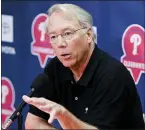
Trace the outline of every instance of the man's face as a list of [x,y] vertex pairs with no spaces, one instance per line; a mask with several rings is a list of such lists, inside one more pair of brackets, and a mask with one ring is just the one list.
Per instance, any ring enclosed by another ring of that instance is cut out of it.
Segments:
[[[50,38],[57,37],[57,38],[55,41],[55,43],[51,43],[52,47],[53,48],[56,55],[63,65],[70,68],[77,67],[80,63],[84,61],[84,59],[88,53],[89,51],[90,36],[87,33],[87,29],[81,29],[82,28],[79,24],[78,21],[72,20],[72,18],[68,16],[66,16],[62,13],[56,12],[49,17],[48,28],[48,34]],[[63,34],[67,35],[76,30],[78,30],[73,34],[73,37],[66,39],[60,35],[58,34]]]

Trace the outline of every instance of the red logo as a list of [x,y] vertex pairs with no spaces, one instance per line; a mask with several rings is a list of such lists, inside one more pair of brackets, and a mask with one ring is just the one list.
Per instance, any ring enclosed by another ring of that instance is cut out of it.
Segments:
[[40,13],[42,14],[37,15],[33,21],[31,31],[33,40],[31,44],[31,53],[34,55],[38,56],[38,57],[40,64],[41,67],[44,68],[47,62],[48,57],[49,58],[53,58],[55,56],[54,53],[54,52],[49,41],[49,37],[50,36],[46,35],[45,26],[46,21],[48,16],[46,14]]
[[145,29],[141,26],[137,24],[132,24],[126,29],[123,35],[122,42],[122,46],[124,54],[121,58],[121,62],[127,67],[131,74],[135,82],[135,84],[138,84],[140,78],[142,73],[145,73],[145,52],[144,48],[145,46]]
[[11,116],[15,109],[14,106],[15,97],[15,93],[14,88],[12,83],[8,78],[4,77],[2,77],[2,125],[4,125],[10,116]]

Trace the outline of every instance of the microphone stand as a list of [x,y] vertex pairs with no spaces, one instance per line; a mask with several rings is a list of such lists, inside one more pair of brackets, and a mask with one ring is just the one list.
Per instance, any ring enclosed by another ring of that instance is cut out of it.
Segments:
[[[15,119],[17,118],[18,124],[18,130],[22,130],[23,118],[23,116],[21,112],[17,112],[17,115]],[[6,127],[1,129],[3,130],[7,130],[8,127],[9,129],[9,127],[12,122],[12,120],[8,120],[7,124],[4,126]]]
[[[25,106],[26,104],[23,100],[19,105],[18,107],[8,120],[3,129],[3,130],[7,130],[8,126],[9,128],[10,126],[17,117],[18,121],[18,129],[21,130],[22,130],[22,124],[23,120],[22,122],[23,118],[22,120],[23,117],[21,113],[22,110]],[[28,95],[30,98],[33,94],[35,90],[33,87],[30,92],[29,91]]]
[[18,112],[18,117],[17,115],[18,119],[17,117],[18,123],[18,130],[22,130],[23,118],[23,114],[22,116],[21,112]]

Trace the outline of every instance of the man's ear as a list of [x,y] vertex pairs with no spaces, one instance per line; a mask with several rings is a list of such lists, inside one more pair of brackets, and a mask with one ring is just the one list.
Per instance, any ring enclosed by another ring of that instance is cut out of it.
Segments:
[[88,43],[92,42],[93,38],[93,32],[92,28],[89,28],[86,34],[88,35],[88,40],[87,38],[88,42]]

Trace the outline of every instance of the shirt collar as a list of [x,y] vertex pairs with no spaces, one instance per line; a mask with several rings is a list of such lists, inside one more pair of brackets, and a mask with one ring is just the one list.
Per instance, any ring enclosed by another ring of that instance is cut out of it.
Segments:
[[[98,65],[100,57],[101,57],[101,52],[100,52],[98,47],[97,46],[96,44],[95,47],[88,63],[88,65],[87,65],[85,70],[84,71],[83,75],[81,77],[76,83],[82,86],[87,86],[93,75]],[[64,74],[65,74],[64,76],[65,80],[70,81],[70,82],[74,80],[73,75],[70,69],[68,68],[64,69],[66,70]]]

